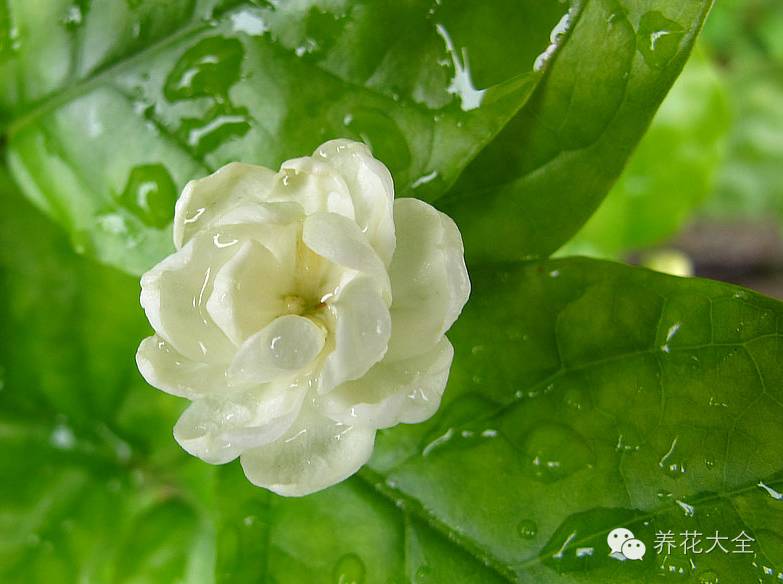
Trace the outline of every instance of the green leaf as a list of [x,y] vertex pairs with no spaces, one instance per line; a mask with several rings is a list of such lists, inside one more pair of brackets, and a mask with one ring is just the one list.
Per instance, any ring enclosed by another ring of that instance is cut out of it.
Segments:
[[[591,259],[554,261],[473,270],[474,297],[449,336],[458,349],[442,409],[430,422],[381,432],[370,466],[343,484],[305,499],[284,499],[260,493],[245,482],[236,466],[222,470],[221,490],[230,502],[221,506],[223,529],[241,532],[243,523],[263,525],[264,537],[252,531],[223,559],[237,570],[264,554],[264,573],[276,582],[328,582],[341,566],[366,575],[366,581],[393,581],[567,583],[590,582],[652,582],[670,573],[689,581],[742,583],[782,572],[783,468],[778,446],[783,439],[782,410],[783,304],[738,288],[710,281],[677,278]],[[703,553],[717,532],[730,553],[742,531],[754,538],[752,554],[708,553],[686,555],[678,546],[667,556],[655,551],[656,531],[672,531],[681,542],[684,530],[701,532]],[[627,527],[647,544],[647,555],[641,562],[621,562],[608,556],[607,534],[616,527]]]
[[[9,581],[194,582],[217,581],[337,582],[627,582],[652,581],[660,571],[692,572],[686,557],[675,553],[665,561],[652,552],[656,530],[753,535],[755,556],[710,554],[694,558],[698,578],[719,574],[721,582],[741,582],[762,570],[780,571],[782,471],[777,445],[781,442],[781,304],[730,285],[668,276],[594,260],[565,260],[473,269],[474,295],[450,335],[457,353],[443,407],[430,422],[383,431],[370,465],[351,480],[304,499],[281,499],[247,483],[236,463],[217,471],[178,450],[169,431],[183,403],[144,386],[132,371],[131,354],[144,320],[135,304],[111,302],[104,294],[137,294],[133,279],[72,256],[57,232],[9,192],[2,197],[2,320],[5,328],[0,350],[4,386],[0,396],[0,442],[4,453],[0,467],[0,576]],[[620,563],[607,557],[606,533],[620,524],[631,529],[649,545],[645,561]],[[89,372],[101,362],[106,369],[126,364],[126,375]],[[111,406],[101,406],[99,386],[113,398]],[[76,346],[75,356],[51,361]]]
[[206,494],[196,486],[210,476],[211,469],[185,458],[171,439],[171,427],[182,404],[152,391],[138,376],[133,358],[138,339],[149,329],[138,305],[138,282],[130,277],[74,256],[63,234],[31,208],[11,186],[6,171],[0,172],[0,295],[0,449],[0,580],[7,582],[202,582],[210,569],[209,552],[214,546],[202,501]]
[[487,148],[467,168],[454,188],[440,204],[460,225],[466,245],[466,253],[473,262],[522,259],[549,255],[567,241],[592,214],[621,172],[626,161],[685,62],[711,2],[670,0],[637,2],[609,0],[586,0],[576,15],[573,31],[530,100]]
[[[358,1],[234,2],[235,7],[182,1],[174,4],[146,2],[112,11],[115,2],[83,4],[75,18],[66,18],[74,5],[50,0],[32,4],[12,1],[7,24],[17,36],[0,72],[0,82],[7,87],[4,116],[9,119],[8,158],[14,176],[27,195],[68,230],[77,248],[134,274],[144,271],[170,251],[172,200],[189,179],[200,177],[230,161],[239,160],[276,167],[286,158],[306,155],[326,139],[344,137],[365,140],[392,171],[399,194],[432,199],[443,193],[480,149],[488,143],[525,102],[541,75],[532,69],[537,56],[548,46],[550,32],[567,8],[558,2],[491,0],[470,11],[428,0],[370,5]],[[45,27],[39,24],[44,15],[62,11],[67,20]],[[147,39],[144,43],[128,36],[128,28]],[[59,61],[73,53],[70,68]]]
[[623,253],[657,244],[675,233],[712,191],[716,172],[722,161],[729,124],[728,104],[722,81],[702,51],[695,51],[657,113],[651,125],[616,184],[596,212],[566,246],[558,251],[559,255],[593,255],[607,257],[620,257]]

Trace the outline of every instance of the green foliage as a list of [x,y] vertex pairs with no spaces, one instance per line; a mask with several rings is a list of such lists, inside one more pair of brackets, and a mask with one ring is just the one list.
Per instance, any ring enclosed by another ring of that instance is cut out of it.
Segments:
[[[64,232],[29,207],[3,170],[0,177],[0,576],[2,582],[324,582],[521,582],[525,583],[652,582],[677,576],[688,582],[744,582],[782,573],[781,377],[783,305],[733,286],[660,274],[595,260],[519,261],[554,251],[578,229],[606,194],[685,61],[709,2],[585,0],[573,7],[570,30],[556,37],[559,47],[540,73],[533,66],[566,8],[561,2],[494,0],[462,9],[448,2],[217,2],[208,0],[89,2],[11,0],[0,5],[0,106],[6,126],[7,158],[16,183]],[[134,368],[133,350],[149,329],[138,305],[138,280],[88,258],[138,274],[169,251],[172,203],[183,183],[233,159],[275,165],[337,135],[365,139],[393,172],[399,193],[433,200],[459,219],[472,265],[473,296],[450,334],[457,352],[443,406],[429,422],[382,431],[371,463],[348,481],[304,499],[283,499],[248,484],[236,463],[216,469],[182,454],[170,434],[183,403],[148,388]],[[702,62],[693,60],[602,212],[641,225],[612,235],[599,216],[579,237],[610,253],[668,233],[703,191],[714,163],[722,113],[720,95]],[[652,545],[657,530],[736,536],[742,530],[754,537],[753,554],[658,555]],[[631,529],[649,545],[643,562],[620,562],[607,555],[606,534],[620,525]],[[677,168],[694,179],[687,189],[645,168],[661,164],[660,150],[692,152]],[[639,202],[628,202],[640,177],[651,180]],[[667,203],[657,208],[655,193],[664,190]],[[669,208],[671,190],[684,200]]]
[[693,55],[658,111],[651,125],[617,182],[596,212],[573,238],[559,251],[559,255],[583,254],[592,256],[619,257],[625,252],[653,245],[674,234],[713,191],[716,173],[723,158],[730,121],[727,100],[722,80],[702,51],[696,51]]
[[718,3],[705,32],[705,42],[716,60],[722,65],[722,75],[729,94],[733,117],[726,161],[720,170],[714,194],[707,202],[703,212],[708,216],[722,220],[768,220],[783,222],[783,176],[779,167],[783,149],[779,137],[783,131],[783,112],[779,106],[783,97],[783,4],[774,0],[734,1]]
[[[276,167],[283,159],[306,154],[326,139],[340,136],[366,140],[392,171],[399,194],[435,201],[457,219],[464,233],[469,260],[506,260],[545,255],[560,247],[586,220],[609,189],[685,61],[710,2],[591,0],[574,4],[568,15],[564,4],[494,0],[473,11],[427,0],[373,5],[345,0],[332,3],[188,3],[144,3],[127,11],[91,4],[80,8],[55,2],[11,10],[15,44],[0,71],[7,95],[0,103],[8,123],[8,162],[25,193],[68,230],[77,248],[137,275],[169,252],[170,189],[235,159]],[[35,28],[46,13],[62,13],[65,25],[44,36]],[[144,43],[132,35],[154,21]],[[113,34],[120,23],[131,30],[131,36]]]
[[[735,287],[707,281],[681,279],[588,259],[475,268],[473,298],[450,335],[458,352],[442,409],[430,422],[383,431],[370,466],[339,486],[303,499],[282,499],[248,484],[236,463],[217,471],[178,452],[169,432],[181,404],[144,386],[133,369],[131,354],[145,324],[135,301],[135,281],[72,255],[61,235],[13,194],[2,198],[4,340],[0,354],[4,371],[1,423],[3,516],[0,573],[8,581],[212,582],[244,582],[426,581],[435,582],[652,582],[659,573],[681,568],[694,578],[714,570],[723,582],[738,582],[762,569],[780,570],[781,507],[771,494],[783,488],[777,445],[781,442],[781,304]],[[622,523],[652,546],[655,530],[752,533],[756,557],[714,554],[698,557],[695,572],[677,549],[668,560],[650,553],[643,562],[622,564],[606,556],[606,533]],[[13,241],[27,242],[22,254],[8,252]]]

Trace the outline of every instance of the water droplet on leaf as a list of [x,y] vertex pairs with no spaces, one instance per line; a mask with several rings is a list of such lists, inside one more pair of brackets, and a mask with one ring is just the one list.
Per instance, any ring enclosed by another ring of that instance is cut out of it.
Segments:
[[527,519],[519,522],[517,526],[517,533],[522,537],[526,539],[530,539],[534,538],[537,534],[537,525],[533,520]]
[[173,180],[167,169],[162,164],[148,164],[134,167],[131,171],[123,193],[119,197],[120,204],[147,225],[157,228],[165,227],[172,220],[177,196],[176,188]]
[[334,577],[332,581],[336,584],[362,584],[365,578],[366,570],[365,566],[361,559],[356,554],[350,553],[341,557],[335,565],[333,573]]
[[637,45],[649,67],[661,69],[665,67],[677,52],[684,33],[683,27],[676,22],[667,18],[661,13],[657,11],[652,11],[642,16],[637,34],[638,41]]
[[214,36],[203,39],[184,53],[177,62],[167,78],[164,87],[164,95],[168,100],[173,101],[202,97],[226,96],[229,88],[239,80],[244,52],[243,47],[239,39]]

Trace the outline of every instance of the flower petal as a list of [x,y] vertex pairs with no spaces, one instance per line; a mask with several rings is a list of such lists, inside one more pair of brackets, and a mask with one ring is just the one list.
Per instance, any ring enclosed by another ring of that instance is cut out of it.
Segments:
[[362,232],[367,234],[367,240],[387,267],[393,256],[395,245],[395,232],[393,216],[394,189],[391,174],[384,165],[372,156],[368,147],[362,143],[342,139],[326,142],[314,152],[313,157],[325,161],[339,172],[348,187],[353,203],[355,220]]
[[154,335],[143,340],[137,351],[136,360],[140,373],[149,384],[161,390],[176,396],[195,399],[210,393],[214,393],[226,388],[225,367],[193,361],[179,353],[174,347],[158,336]]
[[233,384],[263,383],[285,376],[289,377],[312,363],[324,347],[326,336],[326,330],[310,319],[295,315],[285,315],[274,320],[262,330],[248,339],[239,349],[228,371],[229,382]]
[[389,303],[392,295],[386,268],[355,222],[341,215],[333,213],[316,213],[307,217],[304,222],[302,238],[306,246],[320,256],[338,265],[362,272],[374,278]]
[[223,215],[235,207],[252,202],[262,202],[275,184],[275,173],[264,167],[234,162],[226,165],[207,177],[189,182],[186,186],[176,204],[173,232],[175,246],[179,249],[184,245],[198,232],[208,228]]
[[221,464],[231,461],[248,448],[254,448],[276,440],[286,433],[298,415],[305,395],[304,388],[290,388],[283,384],[269,384],[234,396],[209,397],[194,401],[180,417],[174,428],[174,438],[189,453],[213,464]]
[[430,350],[442,337],[459,315],[469,296],[470,284],[464,260],[463,244],[457,227],[450,218],[422,201],[406,198],[395,201],[394,210],[397,233],[397,246],[390,268],[393,302],[391,309],[393,332],[389,347],[388,360],[404,359]]
[[183,248],[165,259],[141,277],[141,303],[149,321],[157,334],[170,343],[180,353],[191,360],[213,363],[229,361],[236,348],[214,322],[206,309],[206,302],[212,292],[213,280],[218,268],[236,253],[238,245],[216,246],[211,234],[205,233],[188,242]]
[[354,220],[354,205],[347,185],[340,174],[328,164],[310,157],[302,157],[283,162],[277,180],[275,188],[270,195],[270,200],[279,201],[295,201],[303,207],[307,215],[320,212],[329,212],[339,214]]
[[401,423],[417,423],[428,419],[437,411],[446,385],[453,356],[453,347],[444,336],[434,349],[422,355],[390,363],[385,360],[378,363],[362,378],[344,384],[322,398],[324,412],[334,420],[348,424],[358,424],[379,428],[386,428]]
[[238,252],[220,268],[215,277],[213,290],[206,304],[207,311],[212,318],[235,344],[240,345],[249,337],[262,329],[278,315],[285,312],[284,296],[291,290],[293,278],[292,270],[284,268],[270,250],[256,241],[244,241]]
[[349,426],[332,420],[310,410],[303,410],[298,420],[281,439],[261,447],[245,451],[241,456],[241,463],[247,477],[252,483],[284,496],[304,496],[335,484],[354,474],[370,457],[373,447],[375,430],[357,426]]
[[333,350],[324,358],[318,390],[319,393],[325,393],[348,380],[356,379],[364,375],[374,364],[382,359],[386,351],[391,331],[391,321],[388,308],[372,280],[360,277],[349,281],[336,300],[328,305],[331,321],[333,325]]

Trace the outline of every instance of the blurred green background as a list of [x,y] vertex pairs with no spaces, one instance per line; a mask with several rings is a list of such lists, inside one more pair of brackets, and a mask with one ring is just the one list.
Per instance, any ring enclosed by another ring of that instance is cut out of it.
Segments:
[[778,298],[783,298],[783,38],[783,3],[778,0],[723,0],[716,3],[694,54],[670,93],[616,187],[581,232],[559,254],[568,256],[577,253],[644,263],[652,267],[664,267],[672,262],[670,249],[682,254],[671,268],[687,261],[695,274],[740,284]]

